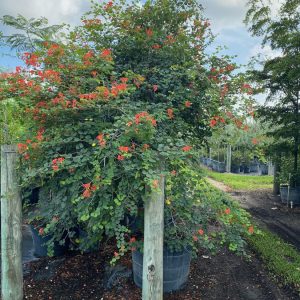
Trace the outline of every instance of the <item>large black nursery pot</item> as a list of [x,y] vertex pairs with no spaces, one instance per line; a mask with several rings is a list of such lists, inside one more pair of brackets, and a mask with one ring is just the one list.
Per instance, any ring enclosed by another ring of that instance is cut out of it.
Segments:
[[[46,243],[53,237],[51,235],[41,236],[36,228],[32,225],[30,225],[30,227],[32,234],[34,249],[34,255],[37,257],[43,257],[47,256],[47,247]],[[60,256],[64,255],[67,250],[69,245],[67,244],[70,244],[66,241],[64,245],[60,245],[58,242],[54,242],[54,256]]]
[[238,165],[232,165],[231,167],[231,171],[232,173],[236,173],[236,174],[240,173],[240,166]]
[[[163,258],[163,292],[166,293],[179,290],[185,284],[188,279],[191,257],[191,252],[186,250],[181,252],[172,253],[164,249]],[[138,287],[142,288],[143,262],[143,254],[138,251],[132,251],[133,270],[134,282]]]
[[300,187],[290,188],[289,191],[289,196],[288,193],[288,185],[282,185],[280,188],[280,192],[281,202],[286,204],[288,202],[286,201],[293,202],[294,205],[299,205],[300,203]]

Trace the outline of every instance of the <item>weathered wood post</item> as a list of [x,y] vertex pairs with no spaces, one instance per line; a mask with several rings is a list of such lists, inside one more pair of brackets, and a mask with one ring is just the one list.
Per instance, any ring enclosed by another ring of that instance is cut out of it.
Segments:
[[232,157],[231,145],[227,145],[227,149],[226,164],[226,172],[230,173],[231,171],[231,155]]
[[144,244],[143,267],[143,275],[142,298],[144,300],[163,300],[163,249],[164,215],[164,192],[165,180],[163,175],[161,175],[158,184],[160,191],[155,192],[151,192],[149,197],[145,200],[144,215]]
[[273,194],[276,195],[280,194],[280,179],[279,177],[280,173],[281,169],[280,171],[281,165],[280,167],[281,158],[281,154],[275,158],[274,163],[273,187]]
[[3,145],[1,148],[1,261],[1,268],[2,300],[23,300],[23,282],[22,259],[22,246],[21,248],[22,234],[21,228],[22,220],[22,206],[19,188],[19,183],[16,169],[16,165],[18,156],[16,146],[12,145]]

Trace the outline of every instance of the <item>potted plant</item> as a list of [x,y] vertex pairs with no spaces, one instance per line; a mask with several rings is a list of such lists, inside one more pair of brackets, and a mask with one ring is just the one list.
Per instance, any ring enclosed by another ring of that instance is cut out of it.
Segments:
[[[200,147],[217,122],[223,124],[224,118],[217,116],[225,110],[225,104],[230,106],[235,94],[241,90],[233,84],[229,92],[220,100],[220,80],[224,84],[235,82],[234,65],[224,57],[220,58],[199,55],[199,50],[210,43],[209,20],[198,20],[202,13],[202,6],[196,0],[185,3],[171,0],[165,1],[146,2],[143,6],[120,2],[94,3],[90,12],[83,16],[83,25],[79,26],[64,39],[64,43],[39,43],[35,52],[24,55],[28,70],[21,70],[0,82],[4,97],[18,96],[24,101],[26,116],[31,125],[31,129],[18,147],[22,156],[23,186],[27,187],[37,182],[51,194],[46,201],[39,201],[39,207],[44,210],[45,232],[53,235],[54,241],[59,241],[65,232],[68,238],[74,236],[74,228],[81,224],[91,244],[97,244],[107,238],[116,240],[116,250],[112,259],[112,264],[133,247],[134,241],[131,228],[123,223],[126,216],[136,216],[142,209],[141,201],[149,188],[155,190],[162,172],[168,179],[165,218],[166,226],[165,243],[168,253],[196,250],[196,241],[211,250],[211,239],[223,243],[236,237],[229,245],[232,250],[241,250],[244,242],[240,236],[250,225],[244,214],[236,211],[234,205],[216,192],[210,192],[193,167],[197,165]],[[32,84],[19,86],[20,81]],[[83,240],[81,249],[88,247]],[[94,16],[103,15],[103,21]],[[158,167],[163,163],[163,172]]]
[[[206,184],[196,169],[191,168],[179,169],[179,175],[174,175],[168,176],[166,188],[164,245],[164,282],[163,286],[164,292],[169,292],[178,290],[184,285],[188,277],[191,258],[197,254],[199,248],[208,249],[215,253],[220,245],[228,245],[231,250],[241,253],[243,252],[245,243],[242,237],[242,233],[249,233],[247,229],[252,228],[248,218],[248,214],[237,206],[227,199],[225,195],[215,190]],[[133,268],[134,280],[137,286],[142,287],[143,245],[143,228],[136,227],[131,233],[131,237],[129,241],[132,250]]]

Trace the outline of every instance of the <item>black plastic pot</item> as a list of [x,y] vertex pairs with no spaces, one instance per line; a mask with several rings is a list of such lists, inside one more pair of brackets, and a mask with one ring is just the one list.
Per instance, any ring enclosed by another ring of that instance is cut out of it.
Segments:
[[268,173],[268,166],[265,164],[260,164],[259,167],[259,169],[262,175],[267,175]]
[[237,173],[237,175],[240,171],[240,166],[236,165],[232,165],[231,168],[231,172],[233,173]]
[[[43,257],[47,256],[47,247],[46,243],[53,237],[51,235],[43,236],[39,235],[38,229],[37,231],[34,227],[35,226],[30,225],[30,227],[32,234],[34,249],[34,255],[37,257]],[[61,245],[57,242],[55,242],[54,245],[54,256],[61,256],[65,253],[68,248],[68,244],[66,241],[65,245]]]
[[[293,202],[294,205],[299,205],[300,203],[300,187],[295,187],[297,188],[290,188],[289,193],[289,202]],[[280,192],[281,202],[283,203],[287,203],[288,195],[288,186],[286,185],[282,185],[280,188]]]
[[[186,282],[188,278],[190,266],[191,257],[191,253],[187,250],[179,253],[171,253],[165,250],[163,256],[163,289],[164,293],[178,290],[183,287]],[[134,282],[138,287],[142,288],[143,261],[143,254],[138,251],[132,251],[133,270]]]
[[250,169],[246,164],[244,167],[244,173],[250,173]]
[[259,170],[259,164],[258,163],[254,164],[256,163],[251,163],[249,167],[250,168],[250,172],[255,172],[256,174]]

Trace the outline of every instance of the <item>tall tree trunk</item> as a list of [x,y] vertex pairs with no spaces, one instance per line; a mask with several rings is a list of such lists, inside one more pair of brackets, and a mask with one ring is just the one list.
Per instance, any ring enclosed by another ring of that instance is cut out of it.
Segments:
[[294,158],[293,171],[294,175],[292,181],[292,186],[299,184],[298,180],[297,179],[298,163],[299,145],[299,92],[298,95],[296,105],[294,112],[296,121],[294,135],[294,148],[293,152]]

